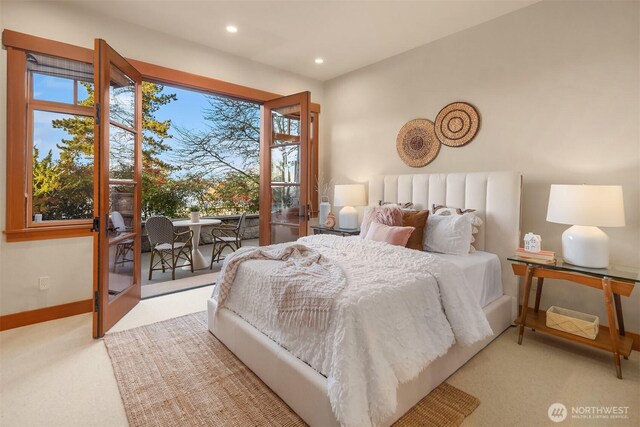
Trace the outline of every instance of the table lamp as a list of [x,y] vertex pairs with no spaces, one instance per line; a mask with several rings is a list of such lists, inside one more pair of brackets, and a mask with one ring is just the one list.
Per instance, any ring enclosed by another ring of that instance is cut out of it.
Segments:
[[354,206],[362,206],[366,204],[365,189],[363,184],[353,184],[349,185],[335,185],[334,194],[334,206],[343,206],[339,213],[339,226],[343,229],[357,229],[359,225],[358,220],[358,213]]
[[562,250],[564,261],[574,265],[592,268],[606,268],[609,264],[609,237],[597,227],[621,227],[625,225],[623,194],[622,187],[617,185],[551,185],[547,216],[546,220],[550,222],[573,225],[562,233]]

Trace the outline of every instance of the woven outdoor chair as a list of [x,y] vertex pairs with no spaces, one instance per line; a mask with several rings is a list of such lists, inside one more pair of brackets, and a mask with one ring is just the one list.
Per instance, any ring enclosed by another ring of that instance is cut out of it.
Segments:
[[[168,218],[161,216],[156,216],[148,219],[146,223],[146,228],[151,246],[151,254],[149,274],[149,280],[152,280],[152,275],[153,271],[161,270],[165,272],[167,267],[172,269],[172,280],[175,280],[175,271],[179,261],[184,259],[185,263],[179,267],[189,265],[193,274],[192,248],[193,242],[193,231],[191,230],[179,233],[175,233],[173,223]],[[159,256],[159,260],[154,263],[155,256]],[[184,239],[186,236],[186,241],[179,241]]]
[[243,238],[246,226],[246,211],[240,217],[236,225],[232,225],[226,224],[213,227],[212,231],[213,243],[212,257],[210,264],[210,269],[212,269],[214,262],[219,262],[224,259],[221,256],[224,249],[228,247],[234,252],[242,246],[242,238]]
[[[134,239],[126,239],[118,242],[116,245],[116,249],[114,259],[113,271],[115,272],[118,265],[123,265],[128,262],[133,262]],[[112,228],[109,230],[116,233],[116,238],[124,235],[132,231],[132,227],[127,227],[121,214],[117,211],[113,211],[111,214],[111,220]]]

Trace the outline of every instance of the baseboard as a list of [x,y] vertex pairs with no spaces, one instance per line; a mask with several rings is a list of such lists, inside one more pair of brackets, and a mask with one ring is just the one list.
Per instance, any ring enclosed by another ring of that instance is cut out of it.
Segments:
[[0,316],[0,331],[16,328],[33,324],[91,312],[93,311],[93,299],[88,299],[80,301],[23,312]]
[[640,335],[636,333],[630,332],[625,331],[625,335],[630,337],[633,339],[633,343],[632,348],[635,351],[640,351]]

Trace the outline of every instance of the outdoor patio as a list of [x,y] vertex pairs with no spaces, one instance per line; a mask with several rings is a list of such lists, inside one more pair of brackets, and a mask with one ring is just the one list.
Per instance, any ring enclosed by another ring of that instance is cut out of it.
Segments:
[[[149,280],[149,272],[150,252],[143,252],[141,260],[142,298],[146,298],[203,286],[214,283],[222,265],[222,261],[219,263],[214,263],[212,269],[207,268],[193,271],[193,273],[188,269],[177,268],[176,273],[176,279],[172,280],[171,270],[167,268],[166,272],[158,271],[154,271],[152,280]],[[213,247],[212,243],[199,246],[200,252],[204,255],[207,260],[210,260]],[[246,239],[242,241],[242,246],[259,246],[258,239]],[[225,248],[223,255],[231,253],[230,248]]]

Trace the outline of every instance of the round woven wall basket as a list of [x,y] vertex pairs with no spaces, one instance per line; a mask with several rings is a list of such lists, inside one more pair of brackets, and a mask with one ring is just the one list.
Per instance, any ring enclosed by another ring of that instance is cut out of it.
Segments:
[[436,136],[433,122],[426,119],[416,119],[408,122],[402,127],[398,134],[396,144],[398,153],[401,159],[408,165],[412,167],[422,167],[427,165],[437,157],[441,145]]
[[457,147],[465,145],[473,139],[478,131],[480,123],[480,118],[478,112],[472,105],[462,102],[456,102],[448,105],[441,110],[438,114],[435,121],[435,132],[438,139],[442,144],[453,147]]

